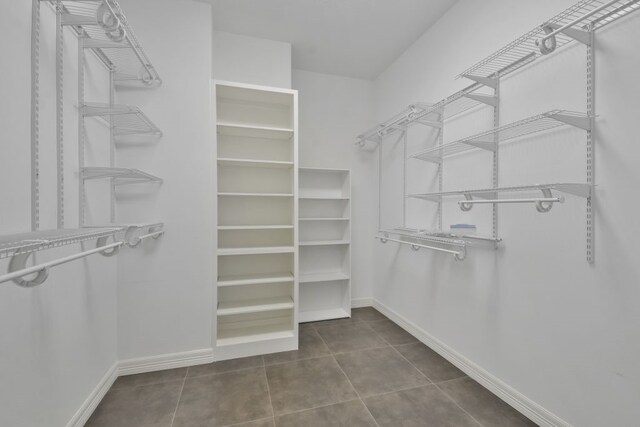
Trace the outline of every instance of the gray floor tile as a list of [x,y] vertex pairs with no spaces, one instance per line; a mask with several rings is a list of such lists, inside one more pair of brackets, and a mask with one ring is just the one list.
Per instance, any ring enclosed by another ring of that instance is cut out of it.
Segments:
[[481,427],[476,421],[463,411],[452,401],[433,385],[429,385],[409,390],[400,391],[367,398],[364,401],[380,427],[423,427],[427,426],[458,427]]
[[115,381],[112,388],[133,387],[175,381],[184,379],[188,368],[179,368],[175,369],[172,369],[146,373],[122,376]]
[[208,426],[212,427],[235,424],[267,418],[273,415],[270,404],[268,390],[264,368],[255,368],[213,375],[209,375],[193,377],[186,379],[173,426]]
[[470,378],[463,378],[439,384],[438,385],[444,392],[452,398],[466,411],[481,423],[486,426],[504,427],[537,426],[531,421],[475,381]]
[[386,320],[374,321],[367,324],[370,327],[388,343],[394,345],[417,342],[417,339],[402,328],[390,320]]
[[377,349],[365,350],[335,355],[338,362],[359,394],[363,397],[428,384],[428,380],[396,351],[391,346]]
[[280,363],[306,359],[329,355],[330,351],[320,336],[315,329],[305,329],[304,331],[300,329],[299,338],[299,346],[298,350],[264,355],[264,361],[266,365],[270,365]]
[[89,427],[135,427],[169,427],[179,398],[183,380],[136,387],[123,387],[110,389],[85,425]]
[[353,323],[351,324],[316,327],[318,332],[329,348],[334,353],[345,352],[387,346],[388,344],[383,340],[371,329],[364,323]]
[[356,321],[369,321],[384,320],[388,318],[372,307],[364,307],[352,309],[352,319]]
[[400,345],[395,347],[399,352],[413,364],[426,376],[433,382],[438,382],[465,377],[466,375],[460,370],[441,356],[431,349],[420,342],[406,345]]
[[263,361],[262,356],[254,356],[252,357],[247,357],[216,362],[208,364],[200,365],[189,367],[187,377],[193,377],[197,376],[217,374],[251,368],[262,367],[263,365]]
[[259,420],[238,424],[232,425],[232,427],[275,427],[275,423],[273,418],[274,417],[270,418]]
[[280,416],[276,417],[276,423],[277,427],[325,427],[329,426],[342,427],[375,427],[376,423],[363,403],[360,399],[351,401],[322,407]]
[[268,366],[266,368],[272,403],[274,410],[277,415],[350,400],[358,397],[349,382],[340,369],[333,357],[330,356]]

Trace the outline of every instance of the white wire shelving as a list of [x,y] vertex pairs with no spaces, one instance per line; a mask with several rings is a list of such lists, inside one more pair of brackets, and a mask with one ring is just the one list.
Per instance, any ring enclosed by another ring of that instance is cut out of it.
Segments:
[[497,148],[497,140],[501,143],[513,139],[567,125],[571,125],[584,130],[591,130],[591,118],[585,114],[563,110],[554,110],[534,116],[503,126],[496,128],[462,139],[445,144],[433,147],[410,156],[410,158],[418,159],[440,164],[445,157],[476,149],[481,149],[495,152]]
[[374,236],[382,243],[393,242],[411,246],[413,250],[428,249],[453,255],[456,260],[461,261],[466,258],[466,251],[468,242],[459,237],[444,233],[438,233],[422,230],[403,227],[397,227],[399,228],[385,229],[380,230],[378,235]]
[[640,0],[616,0],[612,1],[596,0],[582,0],[539,26],[528,32],[489,56],[462,72],[458,77],[477,77],[504,76],[534,61],[542,56],[547,55],[564,45],[575,40],[588,45],[590,41],[589,32],[599,29],[635,11],[640,9]]
[[160,178],[137,169],[102,167],[85,167],[81,169],[81,176],[83,180],[102,179],[113,179],[115,185],[121,185],[145,183],[161,183],[164,181]]
[[18,255],[27,254],[47,249],[73,244],[105,237],[113,236],[123,228],[114,225],[113,227],[89,227],[77,229],[68,229],[46,230],[0,236],[0,259],[8,258]]
[[409,106],[399,114],[367,131],[357,137],[356,145],[365,149],[367,141],[378,145],[383,138],[397,131],[404,131],[410,126],[417,124],[435,127],[442,127],[442,120],[447,120],[473,108],[483,105],[497,106],[497,99],[494,95],[478,92],[484,85],[479,83],[475,83],[434,104],[416,103]]
[[115,136],[138,135],[143,135],[162,136],[162,132],[138,107],[126,105],[112,105],[100,103],[85,103],[82,109],[83,117],[97,117],[102,118],[106,125],[112,127]]
[[162,84],[162,80],[143,49],[121,8],[116,0],[63,0],[61,4],[63,9],[62,14],[62,25],[72,26],[83,40],[85,49],[92,49],[107,67],[115,71],[114,82],[119,83],[140,83],[150,86]]

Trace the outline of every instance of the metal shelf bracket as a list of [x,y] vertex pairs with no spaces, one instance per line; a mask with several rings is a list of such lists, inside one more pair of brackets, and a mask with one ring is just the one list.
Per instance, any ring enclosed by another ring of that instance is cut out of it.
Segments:
[[485,77],[468,74],[464,74],[461,76],[493,89],[496,89],[498,85],[498,79],[493,77]]

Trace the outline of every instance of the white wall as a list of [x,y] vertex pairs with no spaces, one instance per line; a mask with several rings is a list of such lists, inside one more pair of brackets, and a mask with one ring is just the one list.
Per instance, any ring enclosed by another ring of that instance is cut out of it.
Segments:
[[213,75],[214,79],[285,88],[291,88],[291,44],[283,42],[269,40],[219,31],[213,31]]
[[[28,289],[19,287],[10,282],[0,285],[0,418],[0,425],[23,427],[50,425],[65,426],[101,380],[117,361],[116,327],[117,323],[117,259],[94,255],[87,258],[53,268],[47,281],[39,287]],[[3,131],[0,148],[0,235],[30,231],[30,110],[31,2],[4,2],[0,8],[0,23],[12,36],[1,39],[0,46],[5,53],[5,60],[0,65],[0,121]],[[40,224],[42,229],[56,228],[55,70],[55,15],[49,5],[43,2],[40,65]],[[77,40],[69,31],[65,32],[65,144],[65,227],[78,228],[77,81]],[[87,68],[92,77],[88,82],[86,92],[89,100],[99,102],[108,101],[108,72],[90,55],[87,59]],[[92,247],[93,242],[38,252],[35,256],[35,262],[41,263],[73,254]],[[89,146],[88,155],[93,162],[108,164],[108,144],[96,133],[90,133],[95,145]],[[8,260],[1,260],[0,271],[6,272]],[[108,194],[96,194],[93,200],[108,199]]]
[[371,125],[374,119],[373,81],[369,81],[298,70],[293,70],[293,88],[299,90],[299,127],[300,165],[304,167],[321,167],[350,169],[352,176],[352,244],[351,248],[352,266],[352,298],[357,303],[364,299],[370,299],[372,294],[373,274],[371,263],[373,254],[371,242],[373,235],[371,230],[375,228],[377,219],[375,215],[377,193],[370,180],[376,170],[376,157],[369,153],[360,152],[354,149],[355,136]]
[[[635,124],[640,113],[640,89],[636,81],[640,55],[632,43],[640,34],[640,13],[597,33],[597,77],[596,236],[596,263],[590,266],[585,259],[585,200],[571,197],[547,214],[538,214],[531,205],[504,205],[499,208],[500,235],[504,240],[501,250],[470,249],[465,262],[454,262],[451,256],[421,250],[417,252],[392,244],[376,245],[374,298],[481,367],[574,426],[635,425],[640,414],[640,368],[636,362],[640,351],[640,311],[639,270],[633,237],[640,231],[634,214],[639,204],[630,196],[633,183],[640,181],[640,173],[633,163],[639,154]],[[376,80],[378,119],[383,120],[414,101],[437,101],[470,83],[452,79],[456,74],[575,2],[571,0],[553,1],[461,0]],[[502,80],[501,114],[503,124],[556,108],[586,111],[585,48],[577,43]],[[501,148],[500,185],[509,185],[544,182],[585,180],[584,132],[565,128],[545,137],[534,137],[506,144]],[[445,189],[476,188],[490,183],[490,160],[476,153],[457,157],[445,163]],[[446,203],[444,226],[457,222],[477,223],[486,234],[490,208],[478,206],[465,215],[452,203]],[[445,143],[491,125],[486,112],[445,126]],[[410,216],[417,223],[432,225],[433,209],[414,204]],[[411,163],[414,173],[435,176],[431,165]],[[384,218],[392,219],[400,204],[385,203]],[[389,174],[388,189],[402,190],[399,176]],[[410,146],[424,143],[420,136],[410,135]],[[434,188],[425,182],[423,192]],[[392,166],[385,166],[384,171],[398,170]]]
[[117,161],[118,166],[138,168],[164,178],[164,183],[155,192],[143,187],[126,189],[120,196],[117,221],[163,221],[167,232],[163,238],[119,257],[120,267],[118,294],[119,307],[118,326],[119,356],[120,360],[211,348],[211,330],[213,306],[213,290],[216,274],[215,252],[216,240],[214,217],[216,210],[212,175],[215,156],[211,131],[210,81],[211,75],[211,24],[210,5],[186,0],[121,0],[121,4],[146,51],[163,79],[163,86],[153,90],[119,92],[117,102],[137,104],[165,133],[161,140],[153,144],[119,146]]

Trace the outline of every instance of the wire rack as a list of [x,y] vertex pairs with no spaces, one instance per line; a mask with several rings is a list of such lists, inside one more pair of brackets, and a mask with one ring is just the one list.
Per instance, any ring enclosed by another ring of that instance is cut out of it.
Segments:
[[506,141],[536,133],[546,131],[569,124],[573,124],[584,129],[590,128],[590,119],[586,114],[563,110],[554,110],[534,116],[500,127],[496,128],[462,139],[428,149],[410,156],[412,158],[438,163],[445,157],[475,149],[496,150],[496,135],[500,142]]
[[30,253],[43,250],[110,236],[122,230],[122,227],[116,226],[112,227],[93,227],[74,229],[45,230],[32,232],[0,236],[0,259],[8,258],[17,255]]
[[113,105],[98,103],[85,103],[83,107],[83,113],[84,117],[99,117],[103,119],[107,125],[113,126],[115,136],[130,135],[145,135],[162,136],[162,132],[138,107],[125,105]]
[[445,235],[445,233],[434,233],[423,230],[401,227],[397,228],[379,230],[381,234],[388,235],[394,235],[400,237],[412,239],[417,241],[457,247],[465,247],[468,243],[464,240],[452,235]]
[[[536,42],[546,35],[544,27],[557,28],[576,22],[569,29],[585,32],[590,29],[597,30],[619,19],[640,8],[640,0],[621,0],[615,1],[593,0],[582,0],[559,14],[510,43],[494,53],[461,73],[458,77],[463,77],[467,75],[473,75],[485,77],[493,76],[497,74],[503,76],[535,60],[543,55]],[[561,32],[555,36],[556,49],[574,40],[571,36]],[[579,19],[595,11],[601,9],[585,19]]]
[[[158,73],[142,48],[132,28],[129,24],[120,6],[116,0],[62,0],[64,10],[63,17],[63,24],[73,26],[80,35],[85,37],[85,47],[93,49],[108,67],[112,67],[115,72],[115,82],[121,82],[142,83],[146,85],[160,85],[162,81]],[[110,19],[113,15],[116,19]]]
[[116,185],[132,184],[153,182],[160,183],[164,181],[160,178],[137,169],[136,169],[101,167],[86,167],[81,169],[82,180],[99,179],[113,179]]
[[440,202],[443,198],[448,197],[463,196],[468,195],[486,199],[498,199],[501,195],[511,193],[531,192],[545,190],[552,190],[585,198],[591,197],[592,190],[592,186],[588,184],[576,183],[554,183],[552,184],[539,184],[520,186],[492,188],[488,189],[477,189],[415,194],[408,195],[408,197],[415,198],[437,202]]

